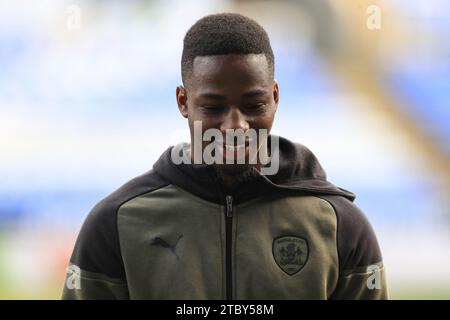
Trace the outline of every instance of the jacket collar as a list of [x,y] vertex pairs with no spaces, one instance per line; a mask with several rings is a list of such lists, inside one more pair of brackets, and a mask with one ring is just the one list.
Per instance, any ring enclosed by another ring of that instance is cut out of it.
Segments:
[[[271,194],[275,192],[312,194],[321,195],[339,195],[345,197],[351,201],[355,200],[355,195],[349,191],[336,186],[326,179],[326,174],[315,155],[306,147],[301,144],[292,142],[279,136],[279,169],[276,175],[263,176],[255,168],[250,171],[229,192],[225,192],[215,165],[197,164],[174,164],[171,159],[171,152],[173,147],[169,147],[161,156],[154,166],[155,171],[171,183],[206,200],[223,204],[227,193],[233,195],[236,203],[244,202],[257,197]],[[191,146],[186,143],[177,147],[188,148]]]

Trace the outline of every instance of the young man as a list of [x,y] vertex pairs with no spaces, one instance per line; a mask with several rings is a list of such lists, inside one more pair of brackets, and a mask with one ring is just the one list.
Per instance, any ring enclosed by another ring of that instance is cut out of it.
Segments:
[[[280,137],[268,136],[277,110],[279,95],[278,85],[274,78],[274,59],[268,36],[262,27],[253,20],[238,14],[218,14],[204,17],[194,24],[185,36],[182,60],[183,85],[176,88],[176,98],[181,115],[188,119],[192,143],[169,148],[155,164],[152,170],[130,181],[99,203],[88,216],[81,230],[72,255],[63,294],[63,299],[383,299],[387,297],[384,267],[375,235],[366,217],[352,202],[355,195],[328,182],[324,171],[315,156],[304,146]],[[237,135],[229,140],[229,133],[245,133],[244,137]]]

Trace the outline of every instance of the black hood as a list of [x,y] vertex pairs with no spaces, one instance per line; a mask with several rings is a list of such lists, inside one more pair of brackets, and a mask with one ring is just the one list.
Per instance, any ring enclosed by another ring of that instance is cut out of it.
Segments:
[[[235,185],[229,191],[225,191],[215,165],[174,164],[171,159],[171,151],[173,147],[169,147],[161,156],[154,166],[156,173],[175,185],[204,199],[218,203],[224,203],[225,194],[233,195],[236,203],[247,201],[256,197],[272,194],[276,192],[330,195],[339,195],[353,201],[356,195],[346,190],[338,187],[326,180],[326,174],[315,155],[306,147],[301,144],[292,142],[279,136],[279,171],[274,175],[263,176],[255,168],[248,172],[245,178]],[[180,147],[188,149],[190,145],[185,143]]]

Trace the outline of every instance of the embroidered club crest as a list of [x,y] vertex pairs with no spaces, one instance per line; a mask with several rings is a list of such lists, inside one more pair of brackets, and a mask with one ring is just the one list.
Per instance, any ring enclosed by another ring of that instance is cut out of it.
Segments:
[[280,268],[289,275],[293,275],[300,271],[303,268],[307,261],[309,253],[308,245],[306,240],[302,238],[295,236],[283,236],[274,239],[273,244],[272,250],[275,261]]

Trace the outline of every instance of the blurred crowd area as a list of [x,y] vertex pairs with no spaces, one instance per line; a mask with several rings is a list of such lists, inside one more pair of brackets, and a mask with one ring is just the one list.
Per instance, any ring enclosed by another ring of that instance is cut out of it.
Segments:
[[276,77],[280,86],[280,101],[273,132],[305,145],[316,154],[332,182],[357,194],[356,203],[368,216],[378,236],[387,270],[391,299],[450,299],[450,105],[450,2],[443,0],[415,0],[193,1],[122,1],[0,0],[0,299],[59,299],[64,282],[65,270],[78,232],[86,216],[95,203],[132,178],[150,169],[157,158],[168,146],[190,139],[187,124],[179,114],[175,102],[175,87],[181,83],[180,64],[183,37],[188,28],[203,15],[220,12],[240,12],[260,22],[269,33],[276,58]]

